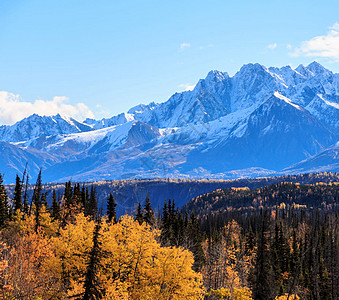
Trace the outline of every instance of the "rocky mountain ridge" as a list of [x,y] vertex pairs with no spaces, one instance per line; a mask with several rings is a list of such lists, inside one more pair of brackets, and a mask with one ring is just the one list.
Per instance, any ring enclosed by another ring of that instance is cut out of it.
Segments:
[[[13,125],[0,127],[0,140],[3,151],[1,172],[6,174],[5,179],[8,183],[14,180],[15,173],[21,173],[27,159],[30,174],[33,178],[41,167],[47,181],[62,181],[70,179],[79,181],[134,178],[173,177],[178,178],[234,178],[244,176],[251,177],[270,174],[281,174],[322,170],[338,171],[337,157],[332,153],[336,148],[339,132],[339,74],[333,73],[314,61],[306,67],[302,65],[295,69],[288,66],[280,68],[273,67],[267,68],[259,64],[246,64],[231,78],[227,73],[216,71],[209,72],[206,78],[199,81],[193,90],[174,94],[166,102],[135,106],[128,111],[108,119],[98,120],[88,119],[83,122],[57,115],[52,117],[33,115],[20,121]],[[324,159],[314,159],[319,154],[332,156],[332,163],[323,165]]]

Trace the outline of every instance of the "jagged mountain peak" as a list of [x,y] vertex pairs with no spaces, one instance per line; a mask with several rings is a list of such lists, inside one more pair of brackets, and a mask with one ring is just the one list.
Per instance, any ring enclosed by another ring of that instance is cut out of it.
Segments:
[[331,73],[331,71],[330,71],[324,67],[319,63],[315,61],[314,61],[308,65],[307,68],[309,70],[314,74],[317,75],[325,73]]
[[[268,68],[258,63],[244,65],[234,76],[215,70],[209,72],[206,77],[198,82],[193,90],[174,94],[167,101],[160,103],[141,104],[131,108],[128,112],[100,120],[86,119],[83,123],[61,115],[49,116],[40,116],[36,114],[22,120],[11,126],[0,126],[0,141],[11,143],[9,149],[20,148],[16,153],[28,151],[36,158],[34,163],[41,161],[43,167],[48,169],[50,180],[58,180],[58,172],[53,171],[53,166],[58,162],[57,170],[69,177],[76,174],[76,178],[84,180],[97,176],[101,179],[118,178],[127,178],[133,174],[139,176],[159,176],[160,170],[167,170],[179,177],[191,174],[202,177],[206,174],[223,177],[226,171],[237,169],[266,168],[272,170],[279,170],[317,153],[339,140],[339,74],[334,74],[315,61],[306,67],[300,64],[295,70],[289,66]],[[14,166],[16,158],[11,157],[8,161]]]
[[147,104],[140,104],[135,106],[128,110],[127,114],[140,114],[147,110],[151,110],[155,108],[158,104],[153,101],[146,105]]
[[37,138],[37,137],[54,135],[61,134],[67,134],[79,132],[83,132],[92,130],[92,128],[86,124],[79,122],[74,119],[67,117],[63,117],[59,114],[52,116],[41,116],[37,114],[33,114],[17,122],[13,125],[5,126],[1,127],[0,132],[0,140],[8,142],[21,142],[26,141]]
[[314,74],[306,67],[302,64],[301,64],[294,70],[296,71],[301,75],[305,77],[306,78],[310,78],[314,76]]
[[227,72],[221,72],[217,70],[213,70],[209,72],[204,80],[208,82],[219,82],[224,80],[228,78],[229,78],[229,76]]
[[249,64],[245,64],[241,67],[240,72],[244,72],[245,70],[247,71],[251,70],[249,71],[258,70],[262,70],[264,71],[268,69],[263,65],[259,63],[247,63]]

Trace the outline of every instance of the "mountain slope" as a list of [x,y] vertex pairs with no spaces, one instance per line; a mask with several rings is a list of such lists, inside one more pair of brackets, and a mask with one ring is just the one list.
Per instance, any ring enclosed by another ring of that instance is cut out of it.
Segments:
[[319,171],[324,172],[339,172],[339,143],[335,143],[337,144],[331,146],[317,154],[290,167],[284,170],[284,172],[289,173],[302,173]]
[[[33,115],[11,126],[0,126],[0,141],[6,142],[5,147],[12,150],[5,151],[4,167],[0,171],[18,172],[23,168],[24,160],[33,160],[38,167],[32,168],[33,177],[41,166],[48,181],[73,180],[85,180],[155,177],[197,177],[228,178],[272,174],[276,172],[298,172],[310,167],[295,167],[298,162],[310,159],[337,142],[339,133],[339,74],[334,74],[315,61],[307,66],[300,65],[296,70],[288,66],[280,68],[273,67],[267,68],[259,64],[246,64],[232,77],[226,73],[217,71],[210,71],[206,78],[199,81],[193,90],[175,94],[163,103],[152,103],[133,107],[129,111],[107,119],[98,120],[88,119],[83,122],[61,116],[45,117]],[[332,155],[329,164],[336,167],[337,157]],[[19,154],[24,158],[20,160],[13,159]],[[322,167],[317,162],[312,170]]]
[[34,114],[18,122],[11,126],[0,126],[0,140],[8,142],[17,142],[26,141],[43,136],[49,136],[63,134],[67,134],[79,132],[84,132],[92,130],[92,128],[86,124],[77,121],[71,118],[63,117],[58,114],[54,116],[41,116]]

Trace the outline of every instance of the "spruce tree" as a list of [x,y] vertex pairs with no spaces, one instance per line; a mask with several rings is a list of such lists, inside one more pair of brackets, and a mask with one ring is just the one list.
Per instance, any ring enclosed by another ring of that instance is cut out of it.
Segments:
[[41,205],[44,206],[45,206],[46,210],[49,210],[49,206],[47,200],[47,192],[43,193],[42,192],[41,199]]
[[144,220],[147,224],[152,225],[154,225],[155,221],[155,218],[154,213],[152,207],[152,203],[150,202],[150,198],[148,193],[147,196],[145,200],[144,211]]
[[254,250],[255,246],[255,236],[253,232],[253,231],[251,224],[248,232],[245,237],[245,249],[246,253],[248,253]]
[[96,196],[96,191],[93,185],[92,184],[90,195],[85,214],[88,216],[91,216],[94,220],[97,216],[98,208],[98,204]]
[[144,218],[141,205],[139,201],[138,205],[137,212],[136,210],[135,220],[139,222],[140,226],[143,223],[144,219]]
[[80,184],[78,183],[77,182],[74,186],[73,191],[73,200],[77,205],[82,204],[82,200]]
[[162,213],[160,214],[161,218],[160,217],[161,225],[161,234],[160,238],[161,238],[162,245],[166,245],[168,241],[169,222],[168,207],[167,202],[165,199],[164,204],[162,209]]
[[95,300],[102,299],[104,291],[100,287],[100,282],[98,278],[98,269],[100,266],[100,261],[102,254],[101,247],[100,249],[101,244],[99,240],[100,234],[101,222],[100,219],[95,228],[93,235],[93,245],[92,249],[90,253],[90,257],[85,278],[84,287],[85,291],[82,300]]
[[109,223],[110,222],[116,223],[117,222],[116,215],[116,207],[117,205],[115,201],[114,196],[110,193],[108,200],[107,207],[107,211]]
[[81,191],[81,203],[82,207],[86,213],[87,205],[88,207],[88,202],[90,197],[89,194],[88,187],[85,187],[85,185],[83,185]]
[[13,201],[14,203],[14,212],[19,211],[17,210],[21,211],[22,209],[22,182],[19,176],[17,174],[16,177],[16,185],[15,185]]
[[41,172],[41,168],[40,170],[37,179],[33,194],[32,201],[35,205],[36,212],[35,213],[35,229],[37,233],[39,226],[40,228],[40,212],[42,204],[42,189]]
[[65,183],[64,200],[64,205],[66,209],[68,209],[72,207],[73,203],[73,192],[72,185],[71,181],[69,181]]
[[56,220],[60,218],[60,207],[55,190],[53,190],[52,200],[51,211],[51,215],[54,220]]
[[1,173],[0,174],[0,227],[2,227],[5,223],[9,217],[8,204],[7,197],[7,193],[5,188],[3,184],[3,179]]
[[30,211],[28,200],[28,189],[29,179],[29,175],[27,172],[26,176],[25,189],[23,197],[23,211],[25,215],[29,214],[29,209]]
[[268,238],[269,224],[269,218],[268,213],[266,210],[262,216],[262,220],[261,229],[258,241],[257,254],[255,268],[254,276],[253,295],[255,299],[262,300],[266,300],[273,299],[275,289],[272,280],[272,272],[270,264],[269,242]]

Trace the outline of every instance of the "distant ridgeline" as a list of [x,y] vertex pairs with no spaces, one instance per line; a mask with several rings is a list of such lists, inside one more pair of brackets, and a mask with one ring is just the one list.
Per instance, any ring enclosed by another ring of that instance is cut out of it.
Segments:
[[[111,192],[115,198],[117,203],[117,211],[118,215],[125,213],[131,213],[135,210],[137,203],[143,204],[148,193],[156,211],[162,206],[165,200],[174,199],[178,207],[182,207],[192,199],[196,197],[207,202],[215,196],[222,196],[226,195],[225,202],[216,202],[220,205],[225,205],[235,207],[240,207],[242,202],[245,206],[253,206],[253,199],[258,197],[255,193],[269,193],[272,187],[261,190],[235,191],[226,189],[233,188],[237,188],[246,187],[250,189],[254,189],[271,185],[283,182],[290,182],[304,184],[329,183],[339,182],[339,174],[323,172],[325,173],[316,173],[275,177],[252,178],[232,180],[206,180],[166,179],[123,180],[91,182],[80,183],[80,185],[90,188],[94,186],[98,200],[98,206],[105,212],[107,198]],[[59,198],[63,196],[65,189],[65,184],[47,183],[42,186],[43,190],[46,194],[47,201],[51,204],[53,191],[54,189]],[[10,198],[12,198],[14,185],[7,185],[6,188]],[[28,186],[28,196],[32,197],[34,186],[33,184]],[[194,202],[190,202],[187,207],[194,208],[196,212],[204,210],[194,206]],[[273,202],[278,199],[270,197]],[[197,204],[200,200],[195,199]],[[225,189],[221,193],[220,189]],[[231,197],[236,197],[233,199],[228,199]],[[259,200],[257,205],[261,205]],[[41,177],[44,178],[43,172]],[[287,202],[280,199],[283,202]]]
[[222,214],[233,210],[250,209],[254,210],[262,208],[272,208],[276,207],[283,208],[304,209],[321,208],[327,210],[338,210],[339,206],[339,182],[329,183],[324,183],[320,182],[313,184],[304,184],[288,182],[283,182],[255,189],[250,189],[247,187],[241,188],[221,189],[196,197],[183,207],[189,211],[193,211],[199,215],[216,214]]

